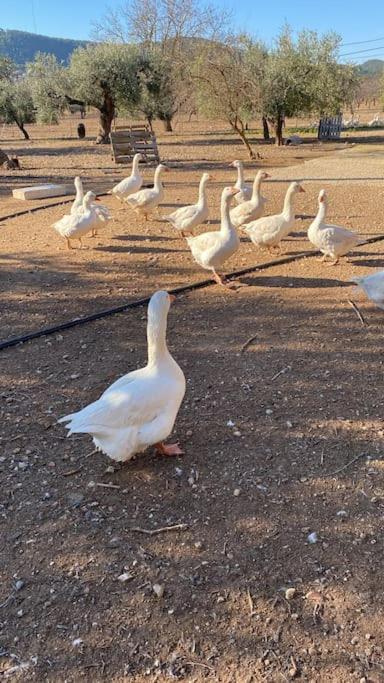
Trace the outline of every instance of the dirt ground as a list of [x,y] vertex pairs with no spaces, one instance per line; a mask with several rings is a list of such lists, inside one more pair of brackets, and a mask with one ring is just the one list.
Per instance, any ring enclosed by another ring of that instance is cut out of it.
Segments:
[[[382,575],[384,509],[382,351],[383,313],[354,292],[348,279],[384,267],[384,242],[362,246],[332,269],[312,257],[242,276],[235,292],[215,286],[179,295],[169,314],[168,345],[187,377],[187,391],[173,433],[185,450],[184,458],[161,459],[149,451],[120,470],[94,449],[88,436],[67,437],[57,418],[92,401],[118,376],[146,363],[145,308],[135,309],[1,352],[0,492],[0,675],[12,681],[140,683],[177,680],[228,683],[282,683],[286,681],[379,683],[384,680],[384,643]],[[55,207],[0,223],[1,336],[2,340],[151,294],[157,287],[170,288],[205,278],[182,241],[163,220],[145,223],[111,197],[104,198],[114,216],[96,240],[86,239],[88,249],[68,251],[50,225],[62,215],[64,207]],[[285,150],[259,146],[263,159],[246,165],[249,180],[258,167],[267,167],[273,178],[263,186],[270,214],[280,208],[289,179],[303,178],[306,193],[297,198],[297,229],[284,243],[285,254],[310,250],[305,231],[314,213],[319,188],[328,189],[331,219],[370,237],[383,233],[382,145],[366,143],[354,146],[309,144]],[[170,165],[162,214],[195,198],[201,169],[210,169],[211,224],[217,225],[220,190],[235,179],[228,162],[245,155],[233,136],[185,125],[183,131],[159,137],[160,152]],[[28,180],[67,178],[81,172],[89,186],[103,191],[124,173],[112,165],[107,149],[71,140],[54,141],[47,129],[24,150],[22,173],[0,177],[0,216],[26,207],[9,196],[9,189]],[[227,264],[230,271],[271,260],[243,239],[239,253]],[[179,524],[183,528],[151,535],[142,532]],[[357,302],[366,322],[363,326],[347,299]],[[14,140],[0,146],[14,152],[18,144]],[[159,598],[152,589],[157,583],[165,593]]]

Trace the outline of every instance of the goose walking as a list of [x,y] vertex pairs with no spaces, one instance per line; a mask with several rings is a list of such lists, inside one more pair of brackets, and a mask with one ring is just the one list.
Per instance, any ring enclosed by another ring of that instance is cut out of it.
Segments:
[[186,384],[183,372],[169,352],[166,341],[167,316],[173,297],[164,291],[157,291],[151,298],[148,307],[147,340],[148,344],[148,361],[145,367],[126,374],[109,386],[99,399],[77,412],[61,418],[59,423],[65,423],[70,435],[74,433],[85,433],[90,434],[96,447],[113,460],[121,462],[129,461],[134,455],[153,445],[160,454],[170,456],[183,454],[178,444],[164,444],[171,432],[185,393]]
[[295,215],[293,203],[293,199],[295,194],[305,191],[299,182],[292,182],[288,188],[284,202],[283,211],[279,214],[260,218],[243,226],[244,231],[256,246],[269,250],[277,247],[280,251],[280,243],[291,231],[294,226],[295,220]]
[[[82,239],[86,234],[95,230],[100,223],[100,221],[107,220],[105,212],[109,213],[107,207],[102,207],[101,213],[95,204],[96,196],[93,192],[87,192],[84,197],[82,207],[74,214],[68,214],[64,216],[52,226],[58,233],[66,239],[68,249],[72,248],[71,239],[78,239],[82,248]],[[104,214],[103,218],[100,217]]]
[[363,238],[349,230],[340,226],[325,223],[327,208],[327,196],[325,190],[321,190],[318,197],[318,212],[315,219],[308,228],[308,240],[323,253],[322,261],[326,261],[327,257],[333,259],[329,265],[335,265],[338,261],[340,257],[348,253],[354,247],[364,242]]
[[143,182],[143,177],[139,170],[139,163],[143,158],[142,154],[139,153],[134,155],[132,165],[132,170],[131,175],[123,179],[116,185],[115,185],[111,191],[118,199],[123,200],[134,193],[139,191]]
[[217,272],[232,255],[238,250],[240,243],[236,230],[232,224],[230,218],[230,203],[237,190],[235,187],[227,187],[222,191],[221,204],[221,225],[220,230],[212,232],[208,232],[192,237],[187,237],[187,241],[196,262],[203,268],[212,271],[215,281],[221,285],[225,284],[221,275]]
[[145,215],[145,220],[148,220],[148,214],[152,213],[159,205],[162,201],[164,196],[164,189],[162,183],[162,173],[170,171],[164,164],[159,164],[156,169],[154,176],[154,184],[153,188],[143,189],[135,193],[128,196],[125,201],[140,215],[141,214]]
[[235,201],[239,204],[246,201],[250,201],[252,194],[252,187],[245,183],[244,176],[244,169],[242,161],[238,160],[234,160],[230,165],[236,168],[238,172],[237,180],[234,186],[238,191],[235,195]]
[[180,208],[176,210],[171,214],[165,217],[184,238],[186,232],[191,232],[196,227],[208,220],[209,212],[206,189],[207,184],[211,176],[207,173],[203,173],[200,181],[198,202],[195,204]]
[[261,217],[263,213],[265,204],[267,200],[259,194],[262,181],[270,177],[270,175],[263,171],[258,171],[254,179],[252,194],[250,200],[246,201],[231,209],[230,214],[231,220],[234,226],[237,227],[255,220]]

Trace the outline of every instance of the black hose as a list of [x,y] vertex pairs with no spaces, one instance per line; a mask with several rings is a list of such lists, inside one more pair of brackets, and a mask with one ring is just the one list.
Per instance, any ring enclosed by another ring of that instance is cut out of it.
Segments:
[[[51,327],[41,329],[31,333],[0,342],[0,351],[34,339],[53,334],[81,325],[148,304],[150,296],[118,306],[103,310],[93,314],[71,320]],[[231,279],[259,270],[266,270],[272,267],[296,261],[308,257],[313,257],[321,252],[306,251],[298,254],[283,257],[266,263],[258,264],[236,271],[231,272],[227,275],[227,279]],[[168,290],[171,294],[176,294],[199,289],[214,285],[215,283],[211,278]],[[368,244],[378,242],[384,240],[384,234],[367,239],[363,244]]]

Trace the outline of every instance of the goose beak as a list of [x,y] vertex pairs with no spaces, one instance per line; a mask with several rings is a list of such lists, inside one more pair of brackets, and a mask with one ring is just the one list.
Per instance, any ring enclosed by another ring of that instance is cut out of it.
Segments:
[[271,175],[270,174],[265,172],[264,177],[265,178],[271,178]]
[[94,200],[95,201],[100,201],[100,198],[96,196]]
[[299,191],[300,192],[305,192],[305,190],[300,184]]
[[172,303],[176,300],[176,296],[172,294],[168,293],[169,298],[171,303]]

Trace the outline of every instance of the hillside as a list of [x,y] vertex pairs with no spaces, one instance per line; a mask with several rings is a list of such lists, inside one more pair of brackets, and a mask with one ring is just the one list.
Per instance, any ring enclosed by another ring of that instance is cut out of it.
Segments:
[[60,62],[68,63],[71,54],[77,47],[86,45],[88,41],[83,41],[50,37],[16,30],[6,30],[0,29],[0,54],[8,57],[14,61],[18,65],[22,66],[27,62],[33,60],[36,53],[39,52],[51,53],[55,55]]
[[374,75],[381,74],[384,70],[384,61],[380,59],[371,59],[359,65],[359,70],[361,74],[366,75]]

